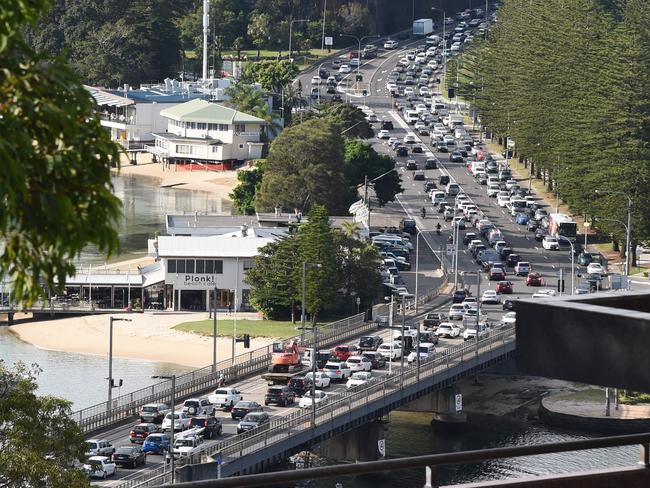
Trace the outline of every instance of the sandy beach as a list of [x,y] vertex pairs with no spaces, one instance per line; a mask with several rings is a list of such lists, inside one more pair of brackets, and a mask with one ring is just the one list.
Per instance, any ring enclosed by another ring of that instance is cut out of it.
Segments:
[[[208,313],[166,313],[162,314],[140,313],[138,314],[112,314],[117,318],[130,318],[132,322],[114,322],[113,345],[113,353],[115,357],[130,358],[172,363],[198,368],[212,363],[212,338],[174,330],[174,326],[182,322],[203,320],[208,318]],[[47,321],[25,322],[11,326],[10,330],[22,340],[42,349],[107,356],[109,343],[109,319],[107,315],[92,315]],[[220,361],[231,357],[231,340],[227,338],[217,338],[217,357]],[[272,340],[263,338],[251,339],[251,349],[243,349],[243,343],[237,343],[236,355],[267,345]]]
[[138,165],[131,165],[127,158],[123,155],[121,168],[112,171],[124,175],[131,175],[149,179],[157,186],[209,192],[222,199],[230,201],[229,194],[237,184],[237,171],[218,171],[220,172],[175,170],[174,166],[163,168],[162,164],[153,162],[151,153],[139,153],[137,157]]

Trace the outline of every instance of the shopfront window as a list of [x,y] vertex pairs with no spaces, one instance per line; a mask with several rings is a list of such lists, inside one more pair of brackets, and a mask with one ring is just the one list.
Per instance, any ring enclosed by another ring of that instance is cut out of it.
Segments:
[[187,259],[185,262],[186,262],[185,267],[185,272],[188,273],[194,273],[195,269],[194,262],[194,260]]
[[[180,273],[203,274],[223,274],[223,260],[197,259],[198,260],[191,259],[167,259],[167,273]],[[244,268],[246,271],[246,264]]]

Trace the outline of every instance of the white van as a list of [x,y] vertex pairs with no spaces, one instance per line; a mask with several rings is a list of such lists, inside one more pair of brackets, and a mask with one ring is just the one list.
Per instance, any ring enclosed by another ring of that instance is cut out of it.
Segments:
[[471,164],[471,171],[474,176],[476,176],[477,169],[483,172],[485,172],[485,166],[486,166],[484,161],[473,161]]
[[512,216],[514,216],[518,213],[525,211],[527,207],[527,202],[525,199],[515,198],[517,199],[512,199],[510,202],[510,212]]
[[438,191],[433,191],[431,194],[432,204],[437,204],[443,201],[444,201],[446,196],[444,191]]
[[418,353],[421,361],[431,358],[435,352],[435,345],[432,343],[421,343],[418,348],[418,352],[412,351],[409,355],[407,359],[408,363],[411,364],[417,360],[417,355]]
[[408,110],[405,117],[406,121],[410,124],[413,124],[419,121],[419,113],[415,110]]

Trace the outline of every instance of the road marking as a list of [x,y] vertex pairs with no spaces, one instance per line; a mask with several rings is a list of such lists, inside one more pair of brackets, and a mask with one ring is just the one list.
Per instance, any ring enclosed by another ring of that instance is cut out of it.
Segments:
[[543,255],[544,259],[548,260],[549,259],[548,256],[544,255],[544,257]]
[[556,266],[554,265],[551,266],[553,267],[551,268],[556,269]]

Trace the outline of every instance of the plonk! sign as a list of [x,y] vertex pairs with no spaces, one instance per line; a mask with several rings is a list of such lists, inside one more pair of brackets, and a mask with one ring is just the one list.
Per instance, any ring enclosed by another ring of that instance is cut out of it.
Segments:
[[207,288],[211,288],[216,286],[216,275],[205,275],[189,274],[185,274],[184,279],[183,286],[190,287]]

